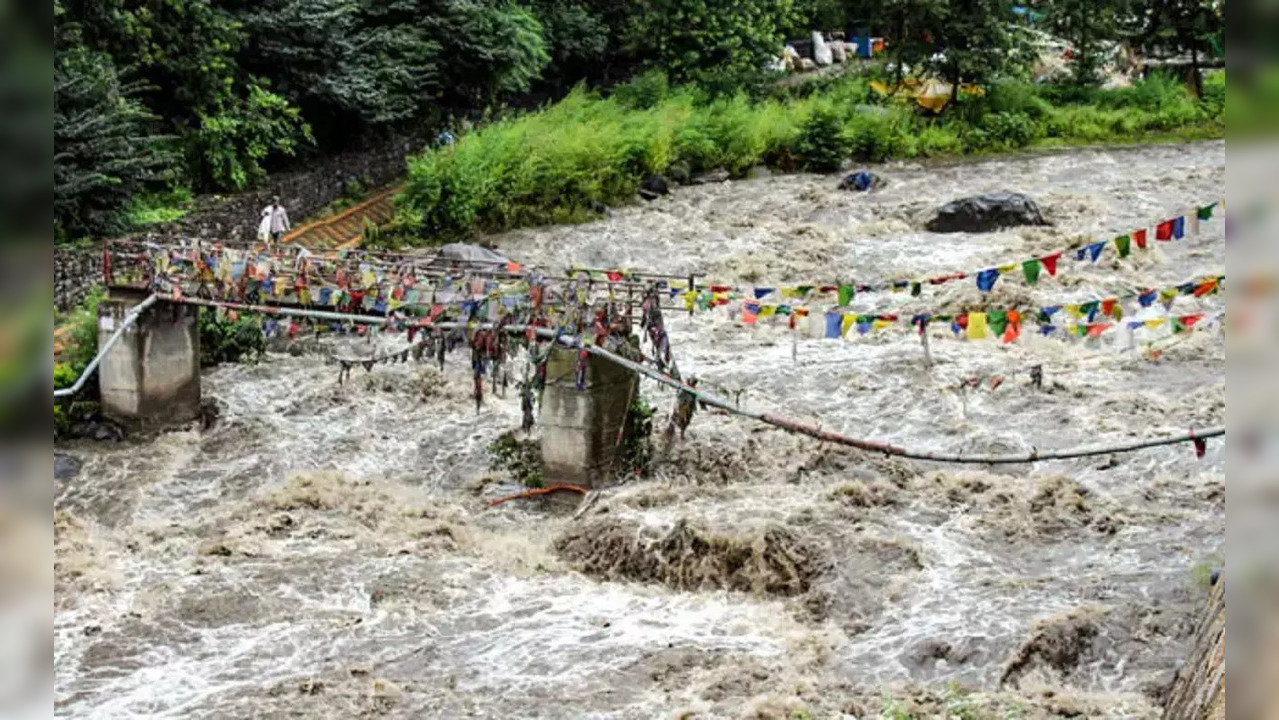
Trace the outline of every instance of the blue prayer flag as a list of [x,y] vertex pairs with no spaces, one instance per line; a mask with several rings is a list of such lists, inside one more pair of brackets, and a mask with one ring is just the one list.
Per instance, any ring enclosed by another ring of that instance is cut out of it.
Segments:
[[841,338],[841,327],[842,317],[841,313],[833,312],[827,312],[825,316],[825,338]]
[[1154,290],[1141,293],[1138,298],[1139,304],[1143,307],[1150,307],[1156,299],[1159,294]]
[[999,273],[998,269],[991,268],[980,272],[977,276],[977,285],[980,291],[985,292],[990,292],[999,277]]
[[1172,236],[1176,239],[1182,239],[1185,234],[1185,216],[1177,217],[1173,222]]
[[758,287],[754,289],[754,295],[756,299],[761,299],[774,292],[775,288],[758,288]]
[[1088,246],[1090,260],[1095,263],[1098,259],[1102,251],[1106,245],[1106,242],[1098,242]]

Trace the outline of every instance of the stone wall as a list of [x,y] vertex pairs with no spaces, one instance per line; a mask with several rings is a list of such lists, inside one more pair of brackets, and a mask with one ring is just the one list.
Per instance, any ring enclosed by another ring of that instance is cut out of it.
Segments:
[[80,304],[94,287],[101,284],[102,276],[102,259],[100,247],[94,246],[83,247],[77,246],[54,246],[54,299],[56,310],[66,311]]
[[1200,617],[1192,646],[1183,665],[1178,671],[1166,701],[1164,716],[1165,720],[1225,720],[1225,578],[1224,573],[1218,577]]

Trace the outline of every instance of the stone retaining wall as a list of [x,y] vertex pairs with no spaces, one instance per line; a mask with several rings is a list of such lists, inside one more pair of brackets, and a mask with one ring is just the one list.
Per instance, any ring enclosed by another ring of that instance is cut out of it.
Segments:
[[94,246],[81,247],[61,246],[54,246],[54,299],[56,310],[66,311],[80,304],[95,286],[100,285],[102,278],[102,265],[101,248]]

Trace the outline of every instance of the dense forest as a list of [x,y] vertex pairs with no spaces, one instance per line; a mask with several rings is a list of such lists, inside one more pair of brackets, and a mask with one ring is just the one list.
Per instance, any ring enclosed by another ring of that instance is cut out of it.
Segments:
[[55,0],[55,216],[55,238],[68,239],[127,231],[138,198],[171,193],[233,192],[261,184],[271,170],[409,131],[423,137],[459,122],[563,97],[579,84],[602,90],[656,68],[669,82],[699,89],[691,103],[699,104],[734,95],[757,99],[768,92],[770,67],[788,38],[805,38],[813,28],[884,37],[890,67],[920,69],[953,82],[985,84],[1027,73],[1024,26],[1034,23],[1072,45],[1072,84],[1082,89],[1099,84],[1102,61],[1119,41],[1156,55],[1188,57],[1193,66],[1223,51],[1224,4],[1214,0],[1049,0],[1018,5],[1008,0],[553,0]]

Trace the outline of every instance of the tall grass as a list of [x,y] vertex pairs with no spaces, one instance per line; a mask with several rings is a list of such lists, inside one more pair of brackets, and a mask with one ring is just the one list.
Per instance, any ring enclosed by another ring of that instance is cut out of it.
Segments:
[[1224,83],[1209,83],[1209,98],[1198,102],[1177,81],[1155,76],[1126,89],[1106,91],[1042,87],[1014,81],[996,82],[984,96],[965,98],[942,117],[929,117],[911,106],[879,101],[862,78],[847,78],[806,96],[752,100],[741,94],[711,100],[694,87],[669,88],[662,76],[645,75],[606,98],[578,89],[560,102],[534,113],[498,122],[463,137],[454,147],[430,150],[410,161],[408,182],[400,200],[397,224],[414,236],[449,237],[540,224],[581,221],[596,216],[605,206],[631,200],[645,175],[723,169],[738,177],[760,163],[786,171],[808,168],[832,169],[849,157],[865,161],[1009,151],[1041,143],[1061,144],[1138,141],[1153,133],[1219,137],[1223,131]]

